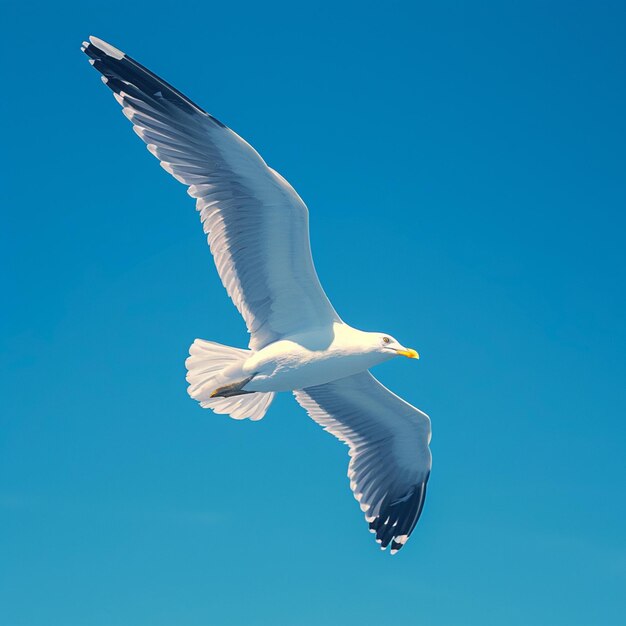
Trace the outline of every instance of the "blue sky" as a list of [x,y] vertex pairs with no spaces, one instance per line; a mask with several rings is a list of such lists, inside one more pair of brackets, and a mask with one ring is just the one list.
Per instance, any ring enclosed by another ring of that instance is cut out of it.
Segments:
[[[622,2],[346,3],[188,3],[67,3],[19,8],[3,4],[3,174],[0,336],[0,623],[7,626],[420,624],[425,625],[610,625],[623,623],[623,592],[626,587],[625,398],[626,11]],[[251,142],[296,188],[310,207],[313,253],[321,280],[342,318],[359,328],[387,331],[422,353],[419,363],[399,359],[375,369],[382,381],[432,416],[434,468],[424,514],[408,546],[394,558],[378,550],[348,489],[346,449],[311,421],[289,396],[279,398],[261,423],[235,422],[202,410],[187,397],[183,363],[195,336],[245,347],[245,328],[217,278],[191,199],[151,158],[78,48],[90,33],[110,41],[161,75]]]

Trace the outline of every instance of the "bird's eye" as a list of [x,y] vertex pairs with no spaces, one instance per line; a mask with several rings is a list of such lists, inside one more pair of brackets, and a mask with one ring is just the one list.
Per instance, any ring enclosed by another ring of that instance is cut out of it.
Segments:
[[385,344],[389,344],[391,341],[391,339],[389,337],[385,336],[383,337],[383,341]]

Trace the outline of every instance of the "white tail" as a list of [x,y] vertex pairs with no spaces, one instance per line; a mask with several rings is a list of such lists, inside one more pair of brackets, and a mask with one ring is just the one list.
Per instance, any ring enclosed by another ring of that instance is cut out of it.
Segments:
[[196,339],[190,348],[190,356],[185,363],[188,372],[186,378],[189,383],[188,392],[190,396],[198,401],[203,408],[210,408],[216,413],[229,415],[235,419],[243,419],[260,420],[265,414],[274,397],[274,392],[267,393],[259,392],[227,397],[211,397],[212,393],[219,387],[237,382],[237,378],[241,379],[241,375],[237,375],[237,365],[241,365],[250,355],[252,351],[232,347],[221,344],[200,339]]

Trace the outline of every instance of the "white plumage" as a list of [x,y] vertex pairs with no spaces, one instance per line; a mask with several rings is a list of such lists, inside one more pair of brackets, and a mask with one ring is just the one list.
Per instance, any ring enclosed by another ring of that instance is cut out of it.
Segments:
[[188,194],[194,197],[221,280],[246,323],[250,336],[249,351],[198,339],[193,344],[187,361],[189,392],[202,406],[238,419],[262,419],[277,391],[291,391],[311,417],[350,447],[349,483],[382,549],[391,544],[392,554],[404,545],[422,511],[431,464],[429,417],[382,386],[367,370],[374,365],[399,355],[415,358],[417,353],[400,345],[392,336],[356,330],[342,321],[327,298],[317,278],[310,251],[307,206],[284,178],[267,166],[258,153],[238,135],[189,100],[184,95],[110,44],[93,37],[82,48],[115,96],[134,129],[166,171],[188,187]]

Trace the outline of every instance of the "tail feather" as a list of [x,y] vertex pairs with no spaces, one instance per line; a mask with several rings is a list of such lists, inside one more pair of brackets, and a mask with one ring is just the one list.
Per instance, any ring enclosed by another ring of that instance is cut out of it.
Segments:
[[190,355],[185,364],[188,371],[186,378],[189,383],[188,392],[190,396],[198,401],[203,408],[210,408],[216,413],[229,415],[235,419],[244,419],[259,420],[264,416],[274,397],[274,393],[255,392],[229,397],[212,397],[211,394],[220,387],[231,384],[241,377],[240,368],[243,363],[251,354],[250,350],[240,349],[209,341],[196,339],[190,348]]
[[200,402],[200,405],[204,408],[211,408],[215,413],[222,414],[227,414],[234,419],[243,419],[248,418],[254,421],[262,419],[274,398],[274,393],[264,393],[259,392],[255,393],[225,398],[215,398]]

